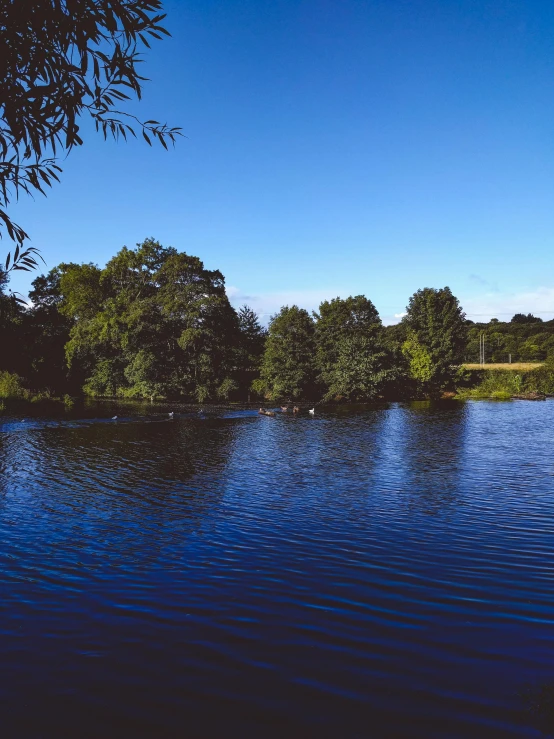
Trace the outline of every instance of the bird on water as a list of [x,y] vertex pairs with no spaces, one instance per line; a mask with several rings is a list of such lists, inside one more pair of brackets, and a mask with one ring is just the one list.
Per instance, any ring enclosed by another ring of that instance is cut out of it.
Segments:
[[170,418],[173,418],[174,416],[174,412],[169,412],[168,414]]
[[117,420],[118,418],[118,416],[116,415],[110,420]]
[[315,407],[311,409],[309,409],[309,413],[313,415],[315,414]]

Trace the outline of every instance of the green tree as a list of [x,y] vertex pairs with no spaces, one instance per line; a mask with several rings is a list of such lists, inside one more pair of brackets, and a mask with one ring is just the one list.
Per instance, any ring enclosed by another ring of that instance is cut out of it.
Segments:
[[542,323],[542,319],[540,317],[536,317],[530,313],[526,315],[521,313],[517,313],[512,317],[511,322],[512,323],[526,324],[533,323]]
[[389,364],[390,355],[379,346],[375,341],[370,338],[359,335],[345,337],[338,341],[337,357],[332,372],[328,376],[330,380],[325,397],[327,399],[334,399],[339,398],[349,401],[360,401],[373,399],[379,396],[393,376]]
[[134,250],[125,247],[101,270],[90,265],[72,266],[63,272],[60,282],[63,298],[60,309],[73,320],[66,352],[69,365],[79,364],[87,376],[86,389],[90,393],[149,397],[160,395],[181,395],[201,401],[211,398],[228,396],[233,390],[234,349],[238,335],[238,319],[225,294],[224,279],[221,272],[206,270],[200,259],[163,246],[153,239],[147,239]]
[[280,312],[271,318],[261,368],[260,379],[253,383],[253,389],[257,392],[265,394],[269,399],[289,398],[294,399],[313,396],[316,376],[314,330],[314,322],[307,311],[294,305],[283,307]]
[[265,346],[267,331],[260,323],[258,315],[248,305],[243,305],[237,312],[239,334],[235,349],[235,375],[237,387],[241,390],[241,395],[244,399],[249,393],[253,380],[258,377]]
[[321,381],[326,385],[332,384],[334,368],[338,357],[340,344],[343,339],[361,336],[368,338],[374,338],[379,335],[382,324],[378,313],[372,302],[362,295],[345,299],[337,298],[330,301],[323,301],[319,307],[319,313],[315,313],[316,362],[319,370]]
[[[157,139],[166,149],[169,141],[173,142],[180,131],[153,120],[142,122],[132,113],[123,109],[132,96],[140,99],[145,78],[138,71],[142,48],[149,47],[149,40],[170,34],[160,24],[165,17],[160,0],[26,0],[0,3],[0,28],[2,32],[2,49],[0,55],[0,224],[18,245],[11,261],[11,268],[29,269],[36,266],[33,248],[19,249],[28,234],[14,223],[6,211],[11,199],[23,193],[43,192],[58,179],[61,171],[56,158],[59,152],[63,157],[76,146],[82,145],[79,123],[81,116],[90,116],[104,137],[136,136],[137,127],[148,144]],[[10,253],[4,269],[10,269]]]
[[178,368],[180,379],[194,394],[199,402],[215,397],[223,397],[230,386],[231,375],[234,364],[234,348],[238,340],[238,322],[236,313],[230,304],[226,294],[224,277],[219,270],[206,270],[201,260],[180,252],[168,258],[157,274],[160,290],[159,299],[163,316],[180,350],[178,354]]
[[406,315],[403,320],[407,328],[407,339],[403,346],[403,351],[408,361],[411,375],[419,385],[422,392],[430,397],[435,396],[445,389],[453,386],[463,360],[466,346],[467,330],[465,317],[458,300],[446,286],[441,289],[425,288],[417,291],[410,299]]
[[325,397],[329,399],[339,397],[349,400],[360,400],[374,398],[383,387],[386,380],[389,355],[384,350],[381,319],[373,303],[363,295],[342,299],[338,298],[320,303],[319,314],[314,314],[315,319],[316,362],[319,372],[319,380],[326,389]]
[[68,370],[65,357],[65,345],[69,341],[72,320],[59,311],[62,301],[60,281],[64,264],[46,274],[36,277],[32,284],[33,288],[29,294],[31,305],[26,312],[24,339],[25,350],[30,362],[28,381],[33,389],[49,389],[55,396],[70,392],[74,393],[79,391],[82,378],[71,376]]
[[524,361],[536,361],[540,359],[544,359],[544,354],[545,354],[540,345],[535,339],[539,337],[531,337],[520,346],[520,358]]
[[237,361],[240,367],[247,369],[258,369],[260,365],[262,356],[264,351],[267,332],[260,323],[258,315],[248,305],[244,305],[237,311],[239,334],[239,339],[237,347]]

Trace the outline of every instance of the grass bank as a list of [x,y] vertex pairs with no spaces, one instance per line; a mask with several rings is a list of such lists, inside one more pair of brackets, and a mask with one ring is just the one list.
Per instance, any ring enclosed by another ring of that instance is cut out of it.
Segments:
[[[471,365],[464,365],[468,372],[468,378],[463,387],[459,387],[457,391],[457,398],[481,398],[508,399],[518,396],[533,394],[544,395],[554,395],[554,360],[549,360],[543,364],[521,363],[507,365],[497,368],[493,365],[477,369],[471,369]],[[526,369],[515,370],[518,365]]]
[[468,363],[463,365],[463,368],[471,371],[480,370],[490,371],[495,370],[517,372],[525,372],[532,371],[541,367],[545,363],[521,362],[516,362],[512,363],[494,363],[486,364],[483,366],[477,363]]

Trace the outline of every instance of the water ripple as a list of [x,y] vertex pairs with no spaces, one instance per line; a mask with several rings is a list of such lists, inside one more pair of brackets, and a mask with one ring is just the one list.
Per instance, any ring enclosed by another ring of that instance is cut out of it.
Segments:
[[117,726],[121,735],[176,736],[186,723],[190,734],[299,735],[422,737],[533,737],[541,735],[521,697],[526,686],[552,685],[554,657],[554,459],[554,401],[539,403],[394,404],[371,408],[320,410],[314,415],[259,417],[254,410],[206,410],[178,408],[172,421],[164,409],[124,408],[95,416],[26,419],[2,417],[0,424],[0,642],[3,659],[0,699],[11,735],[101,735]]

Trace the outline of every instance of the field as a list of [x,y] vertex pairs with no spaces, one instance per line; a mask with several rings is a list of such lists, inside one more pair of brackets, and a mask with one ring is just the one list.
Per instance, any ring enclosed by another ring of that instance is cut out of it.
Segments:
[[536,369],[543,364],[540,362],[515,362],[513,363],[494,363],[486,364],[483,366],[478,363],[468,363],[463,365],[464,368],[470,370],[480,370],[478,369],[493,370],[520,371],[530,371]]

